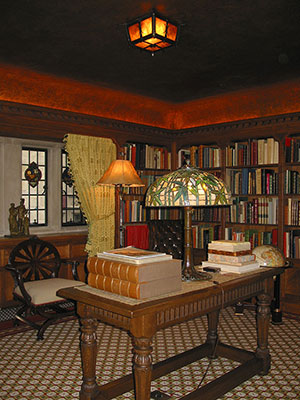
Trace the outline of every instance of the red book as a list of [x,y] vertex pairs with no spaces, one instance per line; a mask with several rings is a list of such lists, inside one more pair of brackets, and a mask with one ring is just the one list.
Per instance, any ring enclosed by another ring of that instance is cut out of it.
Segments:
[[286,155],[286,162],[291,162],[292,158],[291,149],[291,143],[292,139],[290,137],[286,137],[285,139]]
[[278,229],[274,228],[273,230],[272,228],[272,243],[274,246],[278,246]]
[[132,144],[131,155],[131,161],[134,167],[136,167],[136,148],[135,143],[133,146]]
[[126,226],[125,234],[126,240],[125,246],[133,246],[142,249],[148,249],[149,247],[149,229],[147,224],[143,225],[132,225]]

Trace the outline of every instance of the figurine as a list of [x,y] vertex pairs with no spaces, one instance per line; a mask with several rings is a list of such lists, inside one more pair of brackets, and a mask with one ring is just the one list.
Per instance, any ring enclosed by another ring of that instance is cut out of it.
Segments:
[[18,209],[15,207],[15,203],[11,203],[10,205],[9,212],[9,227],[11,236],[17,236],[19,232],[18,225],[17,217],[18,213]]
[[25,204],[25,199],[21,199],[20,201],[20,205],[16,207],[15,208],[15,203],[11,203],[9,210],[9,223],[10,235],[13,236],[28,236],[29,234],[29,219],[27,215],[28,211],[25,207],[24,202]]

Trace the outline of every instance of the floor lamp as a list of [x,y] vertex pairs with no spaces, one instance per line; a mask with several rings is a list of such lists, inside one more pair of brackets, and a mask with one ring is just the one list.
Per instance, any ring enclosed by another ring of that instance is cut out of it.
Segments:
[[182,267],[182,276],[184,280],[197,280],[208,279],[212,276],[203,272],[196,271],[193,259],[192,224],[192,217],[193,207],[206,206],[225,206],[231,204],[231,195],[223,181],[211,173],[203,171],[195,167],[185,166],[177,170],[166,175],[159,177],[148,189],[146,193],[145,202],[146,207],[184,207],[184,257]]
[[[133,166],[131,162],[127,160],[121,160],[119,159],[112,162],[107,170],[97,183],[97,184],[102,185],[106,185],[115,186],[115,207],[116,211],[115,215],[115,225],[116,229],[115,243],[115,247],[120,247],[120,232],[122,229],[121,214],[120,201],[122,197],[122,187],[140,187],[144,186],[144,185],[136,171]],[[119,214],[117,211],[119,209]]]

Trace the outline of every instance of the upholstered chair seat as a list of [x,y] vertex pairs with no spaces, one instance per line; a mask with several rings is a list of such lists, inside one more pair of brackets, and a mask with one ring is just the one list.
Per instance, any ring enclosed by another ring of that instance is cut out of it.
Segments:
[[21,303],[21,307],[17,310],[15,318],[15,323],[22,322],[32,327],[38,331],[37,338],[42,340],[46,328],[58,320],[75,314],[75,307],[64,299],[57,296],[56,292],[62,288],[78,286],[85,283],[78,280],[77,267],[79,262],[73,260],[71,263],[72,269],[73,279],[66,279],[59,276],[61,265],[64,263],[68,265],[71,261],[61,259],[57,249],[50,243],[42,240],[35,236],[27,240],[22,241],[11,251],[6,269],[11,272],[15,283],[13,294],[15,300]]
[[[55,294],[59,289],[84,285],[84,282],[60,278],[53,278],[51,279],[47,279],[35,281],[25,282],[24,287],[27,293],[31,299],[31,303],[37,306],[46,305],[51,303],[60,302],[65,302],[65,300]],[[19,286],[14,289],[14,294],[19,297],[23,297]]]

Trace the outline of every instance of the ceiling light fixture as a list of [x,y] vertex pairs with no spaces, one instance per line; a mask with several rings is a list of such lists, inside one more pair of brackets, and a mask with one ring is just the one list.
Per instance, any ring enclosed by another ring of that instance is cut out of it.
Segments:
[[178,40],[179,29],[179,25],[173,21],[172,22],[167,18],[158,13],[154,8],[151,12],[132,21],[127,24],[127,31],[129,43],[138,48],[150,52],[153,56],[155,52],[172,46],[176,44]]

